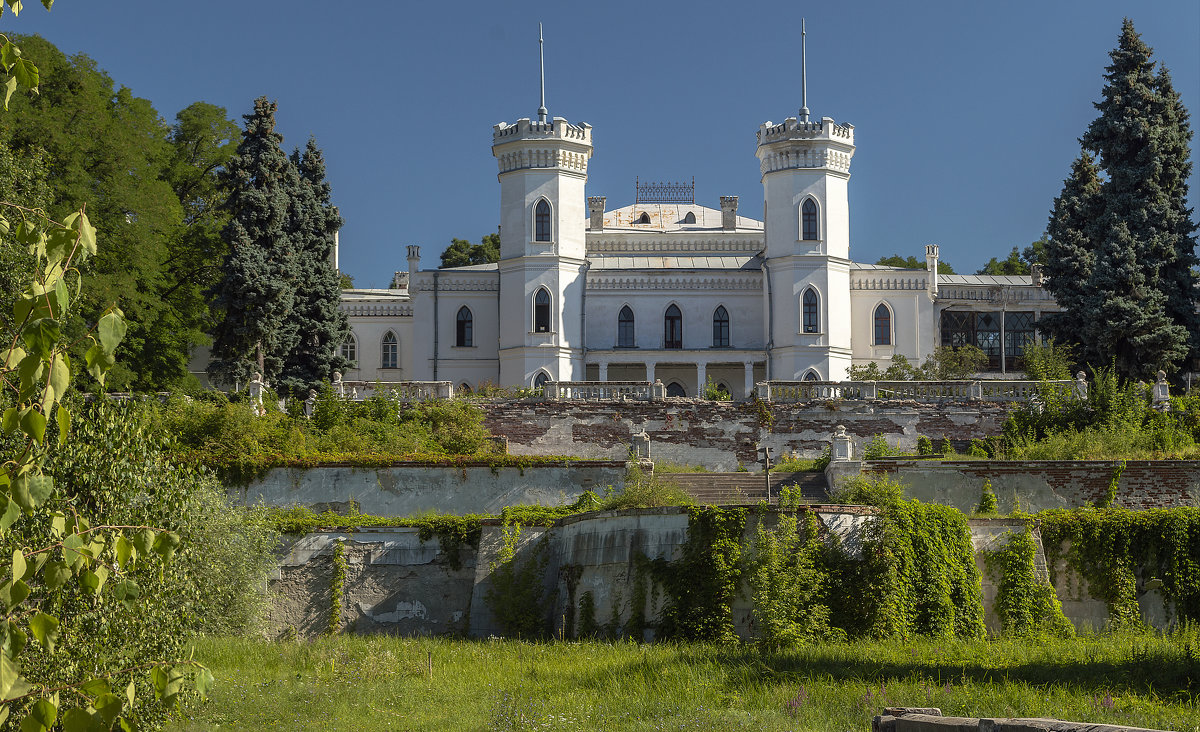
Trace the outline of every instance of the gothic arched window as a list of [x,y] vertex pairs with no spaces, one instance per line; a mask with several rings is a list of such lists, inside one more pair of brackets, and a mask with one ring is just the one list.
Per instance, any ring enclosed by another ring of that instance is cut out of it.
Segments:
[[682,224],[694,224],[697,222],[696,217],[694,212],[689,211],[683,219]]
[[686,390],[680,383],[672,381],[666,388],[666,396],[671,397],[686,397]]
[[729,316],[727,310],[722,306],[718,306],[713,315],[713,340],[712,345],[715,347],[728,347],[730,344],[730,329]]
[[881,303],[877,307],[874,312],[874,345],[892,345],[892,315],[890,310],[885,304]]
[[805,381],[819,381],[819,376],[815,370],[810,370],[805,373],[803,380]]
[[801,207],[802,215],[802,240],[815,240],[819,239],[818,212],[816,204],[811,198],[806,198]]
[[813,288],[809,287],[805,291],[802,298],[802,329],[804,333],[816,333],[820,332],[819,306],[819,299],[817,293]]
[[673,304],[668,307],[664,316],[664,342],[663,347],[666,349],[682,349],[682,316],[681,312],[677,306]]
[[540,199],[535,208],[535,241],[542,242],[548,242],[552,241],[551,225],[551,212],[549,204],[545,199]]
[[355,335],[351,332],[348,338],[341,346],[341,353],[342,357],[351,363],[351,368],[357,367],[357,343]]
[[617,348],[631,348],[635,347],[635,321],[633,312],[627,304],[620,311],[618,317]]
[[538,389],[544,388],[549,380],[548,374],[544,371],[539,371],[533,382],[533,388]]
[[456,347],[473,347],[473,316],[471,311],[468,307],[464,305],[458,311],[456,318]]
[[381,350],[381,368],[388,369],[393,369],[398,368],[398,341],[394,332],[389,330],[382,339]]
[[535,295],[534,302],[534,331],[540,333],[547,333],[551,331],[550,296],[548,292],[545,288],[539,288]]
[[635,223],[640,224],[650,224],[651,222],[649,215],[645,212],[642,212],[640,216]]

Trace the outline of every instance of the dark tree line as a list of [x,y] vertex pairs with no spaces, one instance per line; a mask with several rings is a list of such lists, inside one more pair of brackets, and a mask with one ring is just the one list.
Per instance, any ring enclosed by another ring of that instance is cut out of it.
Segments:
[[1101,101],[1095,104],[1099,114],[1080,140],[1083,149],[1052,208],[1045,246],[1047,285],[1065,311],[1044,317],[1041,326],[1061,343],[1071,344],[1080,362],[1099,367],[1114,362],[1119,373],[1127,378],[1150,379],[1159,368],[1176,373],[1200,347],[1196,314],[1196,227],[1187,200],[1191,133],[1189,117],[1165,67],[1151,60],[1151,51],[1126,18],[1117,48],[1111,52]]

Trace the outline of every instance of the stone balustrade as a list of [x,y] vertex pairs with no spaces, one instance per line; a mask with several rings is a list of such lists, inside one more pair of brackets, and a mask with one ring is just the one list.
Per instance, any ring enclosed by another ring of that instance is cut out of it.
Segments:
[[780,403],[836,399],[859,400],[893,400],[929,402],[952,401],[1018,402],[1041,398],[1049,391],[1063,398],[1086,398],[1087,382],[1081,379],[1056,381],[979,380],[971,381],[860,381],[830,382],[804,381],[760,381],[756,386],[758,398],[764,401]]
[[402,402],[414,402],[432,399],[447,399],[453,397],[453,387],[450,381],[411,381],[389,382],[367,381],[335,381],[332,386],[341,396],[354,400],[362,400],[375,396],[388,394]]
[[543,388],[543,398],[548,401],[661,401],[665,396],[665,388],[661,382],[617,381],[562,381],[558,382],[547,382]]

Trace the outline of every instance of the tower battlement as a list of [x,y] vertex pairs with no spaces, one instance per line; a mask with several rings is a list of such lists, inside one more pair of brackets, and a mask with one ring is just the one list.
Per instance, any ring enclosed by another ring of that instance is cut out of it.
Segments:
[[540,140],[559,139],[591,146],[591,125],[586,123],[572,125],[564,118],[555,116],[551,122],[532,121],[528,118],[521,118],[514,124],[503,122],[494,125],[493,140],[494,146],[516,141],[533,139]]
[[854,145],[854,128],[852,124],[839,125],[831,117],[825,117],[819,122],[803,122],[794,117],[789,117],[784,122],[776,124],[768,121],[761,124],[757,136],[759,145],[796,140],[826,140],[839,142]]
[[587,164],[592,152],[591,135],[591,124],[570,125],[565,118],[556,117],[550,122],[540,122],[521,117],[515,124],[501,123],[494,126],[492,151],[498,162],[500,174],[530,168],[562,170],[587,176]]

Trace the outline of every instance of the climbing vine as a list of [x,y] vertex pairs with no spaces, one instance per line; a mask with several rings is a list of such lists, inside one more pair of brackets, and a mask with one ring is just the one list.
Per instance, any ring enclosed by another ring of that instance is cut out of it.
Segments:
[[752,551],[747,562],[748,584],[751,590],[758,638],[763,645],[770,648],[786,647],[807,640],[829,638],[844,635],[831,627],[827,595],[832,575],[825,560],[828,549],[819,536],[817,517],[808,511],[802,512],[803,524],[794,509],[777,514],[778,525],[774,528],[767,528],[768,515],[760,513],[757,532],[751,542]]
[[1139,584],[1144,591],[1146,581],[1159,580],[1167,612],[1177,621],[1200,621],[1200,507],[1179,507],[1147,510],[1105,509],[1059,509],[1039,513],[1044,546],[1051,572],[1063,561],[1086,580],[1091,597],[1105,601],[1108,607],[1110,626],[1121,627],[1141,625],[1141,614],[1138,602]]
[[998,585],[994,608],[1006,635],[1029,636],[1043,633],[1066,638],[1074,634],[1073,626],[1063,613],[1061,604],[1052,585],[1038,576],[1035,565],[1036,546],[1031,527],[1027,525],[1023,530],[1013,535],[1004,547],[984,553],[987,570]]
[[343,542],[339,539],[334,542],[331,561],[332,568],[331,585],[331,605],[327,631],[329,635],[336,635],[341,631],[344,585],[348,566],[345,556],[345,550]]
[[541,536],[523,562],[517,556],[522,529],[519,523],[505,524],[502,547],[491,566],[491,585],[485,593],[484,600],[496,620],[507,634],[524,638],[534,638],[544,636],[547,630],[547,616],[551,598],[547,598],[544,578],[549,559],[549,544],[547,536]]
[[744,508],[723,508],[706,506],[689,508],[689,536],[681,548],[681,556],[671,563],[660,557],[650,563],[651,576],[663,586],[666,602],[660,615],[660,630],[664,636],[692,640],[725,641],[735,639],[732,612],[732,607],[742,576],[742,537],[749,511]]

